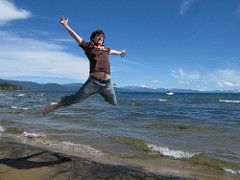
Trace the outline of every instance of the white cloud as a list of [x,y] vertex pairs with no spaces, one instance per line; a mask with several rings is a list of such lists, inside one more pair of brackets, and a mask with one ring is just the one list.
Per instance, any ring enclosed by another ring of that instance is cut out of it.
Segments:
[[235,86],[232,82],[228,82],[225,81],[221,82],[217,82],[218,86],[227,86],[231,87]]
[[185,81],[179,81],[180,84],[186,84]]
[[19,37],[17,34],[9,32],[0,31],[0,37],[1,43],[0,41],[0,46],[5,49],[16,49],[21,50],[21,49],[25,50],[27,46],[28,50],[47,50],[51,49],[52,50],[57,50],[62,49],[65,47],[58,44],[44,41],[38,40],[31,38],[27,38]]
[[240,86],[240,71],[228,69],[223,69],[216,71],[213,75],[212,73],[209,79],[216,82],[218,86],[226,86],[230,87],[237,86],[235,87]]
[[159,82],[159,80],[155,80],[152,82],[157,83]]
[[188,81],[188,78],[191,82],[191,80],[195,80],[200,78],[200,74],[199,72],[187,73],[181,68],[177,69],[179,70],[172,70],[171,72],[171,76],[175,77],[173,78],[182,79],[187,79]]
[[182,16],[187,13],[190,9],[192,5],[194,0],[183,0],[180,6],[178,14],[180,16]]
[[221,79],[229,79],[227,80],[235,78],[235,75],[238,73],[234,70],[226,69],[222,70],[219,70],[217,71],[218,77],[219,75]]
[[67,43],[65,42],[69,43],[72,43],[76,41],[72,38],[52,38],[51,40],[55,42],[62,43]]
[[194,84],[195,84],[200,87],[201,86],[206,86],[207,83],[207,85],[212,87],[216,85],[220,87],[239,87],[240,85],[240,71],[236,70],[228,69],[221,69],[213,71],[205,72],[186,72],[181,68],[177,69],[179,70],[172,70],[170,75],[178,80],[178,83],[187,85]]
[[188,80],[186,81],[179,81],[180,84],[184,84],[188,85],[191,84],[192,80]]
[[177,69],[179,70],[172,70],[171,76],[172,76],[178,79],[185,78],[186,73],[184,72],[182,68]]
[[19,19],[25,19],[30,17],[31,15],[32,14],[28,11],[23,9],[18,9],[13,2],[12,2],[5,0],[0,0],[0,26],[5,24],[11,21]]
[[30,76],[51,77],[64,78],[68,78],[80,80],[86,79],[88,75],[89,64],[87,59],[68,53],[64,52],[65,47],[57,44],[30,38],[23,38],[18,36],[11,33],[3,32],[0,31],[0,77]]

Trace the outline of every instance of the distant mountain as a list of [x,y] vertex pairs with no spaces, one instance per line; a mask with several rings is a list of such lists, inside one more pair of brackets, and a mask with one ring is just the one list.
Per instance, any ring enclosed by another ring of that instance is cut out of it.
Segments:
[[145,85],[139,86],[140,85],[135,85],[133,86],[128,86],[117,88],[115,88],[116,92],[144,92],[167,93],[165,92],[170,91],[174,93],[240,93],[240,91],[239,89],[233,90],[207,90],[199,89],[201,90],[195,89],[185,89],[167,88],[161,88],[153,87]]
[[[145,85],[142,86],[136,85],[133,86],[128,86],[118,88],[123,90],[121,91],[136,92],[165,92],[168,90],[164,88],[158,88]],[[116,89],[118,89],[117,87]]]
[[72,83],[70,84],[65,84],[61,85],[67,90],[65,91],[78,91],[79,89],[83,84],[84,83]]
[[[240,89],[232,90],[207,90],[187,89],[165,88],[161,88],[153,87],[145,85],[142,86],[138,85],[132,85],[134,86],[114,87],[114,88],[116,92],[142,92],[161,93],[165,93],[168,91],[170,91],[174,93],[240,93]],[[21,86],[23,90],[30,91],[76,91],[84,84],[80,83],[62,84],[53,83],[41,84],[34,82],[28,81],[24,81],[10,80],[0,79],[0,85],[3,81],[4,82],[18,86]]]
[[3,82],[10,83],[8,84],[13,84],[19,86],[21,86],[23,90],[30,91],[77,91],[82,85],[82,83],[76,83],[63,85],[55,83],[40,84],[35,82],[27,81],[18,81],[10,80],[0,79],[0,85]]
[[148,92],[163,93],[167,93],[165,92],[170,91],[176,93],[196,93],[200,92],[198,90],[184,89],[165,88],[160,88],[144,85],[140,86],[142,85],[135,85],[131,86],[127,86],[119,88],[117,88],[115,89],[117,90],[119,89],[119,91],[126,92]]

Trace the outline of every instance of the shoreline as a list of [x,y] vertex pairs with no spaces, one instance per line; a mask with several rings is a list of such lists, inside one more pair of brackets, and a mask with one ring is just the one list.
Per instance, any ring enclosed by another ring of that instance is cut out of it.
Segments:
[[163,179],[182,180],[195,179],[193,178],[189,178],[172,175],[158,174],[150,172],[130,166],[117,163],[115,164],[108,161],[92,159],[88,157],[81,157],[72,155],[67,153],[63,153],[46,149],[44,148],[18,142],[11,139],[7,137],[0,137],[0,179],[22,179],[26,180],[35,179]]
[[22,142],[17,139],[5,136],[0,136],[0,179],[23,179],[27,180],[34,179],[171,179],[175,180],[206,179],[233,180],[237,178],[219,170],[204,167],[204,168],[196,164],[191,164],[183,161],[179,161],[171,159],[154,159],[151,161],[150,159],[124,158],[116,158],[116,159],[105,157],[94,157],[88,154],[78,154],[61,151],[60,149],[49,148],[32,143]]

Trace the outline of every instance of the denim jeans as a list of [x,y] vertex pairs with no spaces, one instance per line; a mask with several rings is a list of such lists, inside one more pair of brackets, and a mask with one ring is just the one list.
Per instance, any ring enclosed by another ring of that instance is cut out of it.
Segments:
[[117,101],[114,90],[111,83],[105,84],[101,83],[90,76],[88,79],[78,91],[77,93],[72,95],[63,97],[61,100],[63,106],[68,106],[82,101],[92,95],[98,93],[102,95],[107,102],[113,105],[117,105]]

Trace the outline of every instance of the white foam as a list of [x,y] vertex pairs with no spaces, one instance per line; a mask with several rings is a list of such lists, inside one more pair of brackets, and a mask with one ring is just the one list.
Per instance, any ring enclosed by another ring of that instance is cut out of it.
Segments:
[[24,131],[22,135],[21,134],[22,137],[35,138],[44,138],[47,136],[45,135],[34,133],[29,133],[25,131]]
[[236,170],[238,171],[226,168],[224,168],[224,172],[225,171],[232,174],[236,175],[240,175],[240,170]]
[[158,101],[162,102],[166,102],[168,100],[166,99],[158,99]]
[[240,103],[240,100],[227,100],[219,99],[219,102],[228,103]]
[[96,156],[100,156],[104,154],[100,151],[91,147],[92,146],[81,144],[77,144],[69,142],[61,142],[48,139],[46,135],[35,133],[30,133],[26,131],[25,132],[24,131],[20,137],[25,138],[30,138],[34,140],[36,142],[40,144],[50,146],[55,148],[59,148],[67,151],[76,152],[88,153]]
[[17,96],[21,97],[27,95],[25,94],[20,94]]
[[50,105],[54,105],[58,104],[58,102],[51,102]]
[[30,108],[26,107],[23,107],[25,108],[15,106],[11,106],[12,109],[14,109],[27,110],[31,108],[29,107]]
[[0,132],[1,132],[5,131],[3,127],[1,125],[0,127]]
[[74,152],[80,152],[89,153],[96,156],[100,156],[104,154],[100,151],[91,147],[92,146],[81,144],[77,144],[69,142],[63,142],[63,149],[70,150],[72,150]]
[[147,147],[151,149],[153,151],[159,152],[162,155],[175,158],[175,159],[186,158],[190,158],[200,153],[189,152],[185,152],[180,150],[174,150],[167,147],[160,147],[160,146],[148,143],[146,143]]

